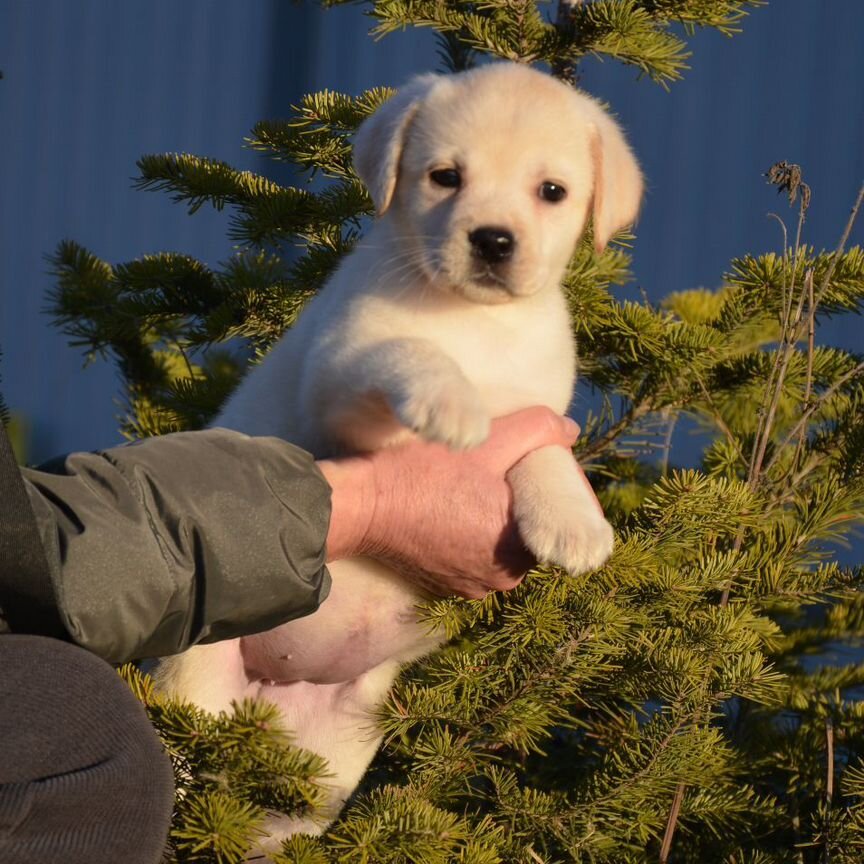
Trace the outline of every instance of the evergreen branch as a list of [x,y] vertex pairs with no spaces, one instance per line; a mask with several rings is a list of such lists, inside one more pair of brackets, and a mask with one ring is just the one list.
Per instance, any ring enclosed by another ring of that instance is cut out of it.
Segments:
[[766,5],[767,0],[711,0],[647,0],[644,5],[651,15],[661,20],[675,20],[691,26],[711,27],[726,35],[733,35],[740,32],[739,24],[748,15],[747,6],[754,8]]
[[356,230],[362,216],[370,214],[373,208],[367,192],[356,180],[333,184],[317,195],[292,188],[242,204],[232,219],[229,235],[232,239],[245,245],[259,247],[299,238],[310,244],[338,247],[347,231]]
[[178,816],[183,825],[172,830],[172,840],[178,852],[183,856],[195,856],[208,852],[215,860],[228,861],[239,861],[249,847],[249,838],[266,836],[263,829],[264,813],[252,804],[239,804],[225,792],[213,791],[190,796],[178,804]]
[[136,163],[141,174],[133,184],[135,189],[149,191],[168,191],[175,202],[188,202],[188,213],[193,214],[208,202],[217,210],[222,210],[226,204],[241,204],[265,196],[272,196],[280,193],[291,194],[299,201],[303,201],[304,193],[299,190],[285,190],[273,181],[248,171],[238,171],[225,162],[203,158],[188,154],[145,155]]
[[[801,250],[801,236],[805,215],[810,199],[810,188],[802,182],[800,168],[781,162],[769,169],[768,176],[770,180],[789,192],[790,203],[794,202],[799,187],[804,190],[801,200],[792,265],[792,280],[787,292],[784,272],[784,309],[781,327],[783,336],[781,350],[777,352],[765,396],[759,412],[759,420],[747,478],[753,484],[759,476],[772,429],[794,344],[798,341],[798,328],[803,307],[808,295],[812,297],[813,269],[805,271],[804,282],[794,320],[792,314],[794,295],[794,276],[798,268],[798,257]],[[815,318],[815,307],[811,305],[809,318]],[[784,247],[784,261],[788,253]]]
[[[792,262],[791,281],[787,288],[786,271],[784,267],[783,299],[784,307],[781,328],[784,354],[778,351],[758,414],[758,424],[747,477],[752,479],[760,470],[773,422],[773,413],[777,407],[785,376],[782,365],[791,359],[792,343],[797,342],[797,331],[792,325],[792,308],[794,296],[795,275],[798,270],[798,263],[804,219],[811,199],[810,187],[802,180],[800,166],[780,162],[771,167],[767,173],[769,180],[779,186],[778,191],[788,190],[790,204],[794,203],[799,187],[802,191]],[[812,297],[813,269],[808,269],[803,277],[808,296]],[[770,410],[766,404],[775,381],[776,386]],[[803,290],[796,315],[800,316],[805,298]],[[816,307],[811,304],[809,318],[815,321]],[[784,224],[784,262],[788,258]]]
[[806,296],[806,284],[812,281],[812,270],[805,277],[805,287],[802,291],[794,316],[783,322],[783,340],[780,349],[777,353],[768,388],[766,388],[767,404],[763,415],[760,409],[761,420],[757,432],[748,473],[748,482],[758,485],[761,480],[763,462],[773,429],[775,419],[790,362],[792,358],[799,325]]
[[[783,324],[783,340],[772,377],[774,388],[765,416],[758,429],[748,476],[751,482],[760,482],[764,457],[772,431],[777,408],[794,346],[800,338],[803,327],[810,326],[811,332],[816,324],[808,325],[811,320],[815,322],[816,311],[830,284],[838,263],[842,257],[864,196],[864,185],[862,185],[835,251],[821,281],[819,290],[813,300],[813,269],[808,269],[805,273],[804,282],[794,315],[792,311],[792,289],[789,290]],[[797,269],[797,258],[800,247],[800,230],[810,195],[808,186],[807,192],[802,198],[793,265],[793,275]],[[790,197],[794,198],[795,191],[800,184],[800,176],[791,186],[784,173],[782,182],[790,187]],[[804,319],[803,310],[807,297],[811,298],[810,314]],[[803,420],[796,427],[795,434],[804,429],[807,421]],[[778,452],[796,436],[785,439]],[[803,415],[809,419],[813,412],[807,409]],[[812,357],[812,338],[809,356]]]
[[587,54],[606,55],[638,68],[659,83],[664,84],[681,78],[690,54],[682,41],[662,27],[654,16],[636,0],[596,0],[590,3],[573,5],[570,9],[569,27],[559,27],[547,36],[543,57],[566,56],[577,59]]
[[[575,85],[577,80],[577,61],[573,58],[567,58],[556,56],[550,64],[552,73],[555,77],[571,85]],[[573,7],[580,4],[583,0],[559,0],[556,13],[555,26],[558,35],[566,36],[571,27]]]
[[775,452],[767,464],[765,469],[766,473],[773,467],[783,449],[793,441],[797,435],[802,434],[810,420],[821,408],[827,402],[851,380],[858,376],[864,375],[864,360],[839,378],[806,409],[797,423],[776,447]]
[[598,808],[608,807],[622,794],[641,784],[644,780],[656,772],[658,765],[665,755],[668,749],[693,718],[688,714],[678,712],[673,707],[672,714],[678,718],[669,725],[665,734],[651,750],[650,758],[634,773],[628,776],[610,791],[592,801],[592,805]]
[[[377,38],[410,26],[434,28],[439,33],[458,33],[464,44],[472,50],[488,53],[505,59],[529,61],[536,55],[523,55],[519,37],[519,26],[513,27],[514,21],[504,8],[495,8],[490,5],[453,2],[448,3],[437,0],[376,0],[369,14],[379,22],[370,33]],[[544,30],[551,25],[544,25]]]
[[841,236],[839,240],[830,264],[822,279],[815,301],[816,308],[820,305],[828,291],[837,266],[843,255],[860,209],[864,200],[864,183],[862,183]]
[[277,161],[289,162],[307,171],[320,171],[330,178],[357,181],[352,165],[350,138],[362,121],[394,94],[393,89],[380,87],[368,90],[355,97],[327,90],[304,96],[299,106],[293,107],[296,115],[287,120],[261,121],[254,126],[252,137],[246,139],[247,146],[264,153]]
[[732,262],[732,271],[725,277],[731,288],[724,296],[725,302],[715,326],[725,332],[730,332],[757,314],[777,314],[781,324],[785,318],[784,310],[789,296],[786,286],[798,282],[809,268],[814,271],[814,283],[821,284],[832,265],[833,270],[824,295],[817,301],[817,321],[839,312],[860,311],[864,306],[864,254],[859,247],[852,247],[838,257],[834,252],[815,255],[810,247],[803,244],[796,255],[791,258],[770,253],[756,257],[748,255]]
[[298,144],[305,137],[322,133],[336,136],[340,144],[346,136],[355,132],[363,120],[375,111],[395,93],[394,89],[385,87],[377,87],[366,91],[355,97],[330,90],[304,95],[299,106],[291,106],[295,114],[291,119],[260,121],[253,128],[253,137],[246,139],[246,143],[254,149],[273,152],[284,157],[286,161],[295,161]]
[[[674,839],[687,786],[686,781],[682,780],[677,784],[667,818],[662,840],[660,854],[660,864],[667,864]],[[733,572],[723,590],[718,605],[722,610],[727,607],[732,588],[737,577],[737,572]],[[732,555],[736,557],[740,552],[743,543],[745,527],[739,525],[732,549]],[[704,717],[707,712],[707,708],[701,708],[697,713],[693,722],[694,727],[704,722]],[[700,689],[707,689],[708,683],[708,674],[706,673]],[[752,482],[748,481],[748,486],[753,486]]]
[[638,420],[644,417],[652,411],[652,406],[647,400],[632,406],[599,437],[594,438],[582,448],[577,445],[575,452],[581,463],[587,463],[607,452],[618,438],[628,429],[632,427]]
[[[809,312],[807,322],[808,327],[807,340],[807,369],[802,404],[802,408],[805,412],[810,406],[813,387],[813,367],[815,352],[816,308],[814,296],[812,270],[806,284],[808,295],[807,299]],[[793,464],[799,464],[806,438],[805,427],[802,426],[798,439],[795,456],[793,458]]]
[[745,462],[744,453],[738,438],[723,419],[722,414],[717,407],[713,397],[706,387],[705,383],[697,372],[694,376],[696,380],[703,397],[711,412],[711,418],[724,435],[730,446],[735,450],[738,461],[743,465]]
[[475,51],[466,42],[464,33],[460,32],[447,31],[436,33],[438,48],[436,52],[446,71],[450,73],[457,73],[475,67]]

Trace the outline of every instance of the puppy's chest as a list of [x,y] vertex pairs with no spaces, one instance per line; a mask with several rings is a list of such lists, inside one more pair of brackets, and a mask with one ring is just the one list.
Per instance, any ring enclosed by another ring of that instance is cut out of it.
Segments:
[[560,412],[565,410],[571,399],[575,376],[575,345],[568,321],[562,316],[513,315],[507,316],[463,316],[430,321],[420,332],[454,360],[481,395],[491,416],[498,416],[536,404],[544,404]]

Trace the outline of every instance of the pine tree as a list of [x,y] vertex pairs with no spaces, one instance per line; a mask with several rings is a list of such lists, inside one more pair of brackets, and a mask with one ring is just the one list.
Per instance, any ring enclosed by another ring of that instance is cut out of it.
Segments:
[[[835,549],[864,518],[864,358],[821,342],[822,321],[864,308],[864,251],[846,246],[864,188],[835,250],[817,251],[803,241],[810,191],[798,167],[778,162],[768,179],[789,196],[793,238],[782,251],[736,258],[717,291],[682,291],[657,304],[618,301],[613,288],[628,281],[627,235],[597,257],[587,237],[574,256],[565,284],[580,348],[582,378],[602,397],[603,410],[585,419],[576,455],[588,469],[619,538],[615,555],[601,571],[577,578],[541,567],[515,591],[476,602],[440,600],[423,611],[453,637],[447,648],[407,669],[379,712],[387,743],[358,793],[324,838],[292,837],[276,862],[461,862],[465,864],[583,862],[855,862],[864,859],[864,704],[854,697],[864,681],[864,664],[826,665],[818,656],[864,637],[863,567],[838,565]],[[118,363],[126,383],[125,433],[134,437],[202,426],[211,418],[244,369],[267,351],[356,240],[373,207],[351,166],[351,133],[393,91],[383,87],[353,96],[326,91],[306,96],[290,119],[258,123],[247,145],[327,183],[293,188],[216,161],[181,153],[141,158],[139,189],[165,191],[193,213],[205,205],[230,211],[228,232],[237,250],[217,271],[188,256],[166,252],[111,266],[71,241],[58,246],[53,314],[75,342]],[[377,36],[411,25],[434,29],[446,69],[461,70],[489,55],[550,66],[564,80],[577,80],[580,58],[595,53],[622,60],[666,87],[686,70],[687,46],[675,24],[734,33],[756,0],[599,0],[561,4],[554,17],[530,0],[372,0],[367,6]],[[214,717],[154,694],[145,676],[127,668],[126,676],[149,711],[177,767],[179,795],[170,851],[177,862],[237,862],[256,836],[265,810],[313,808],[327,768],[313,755],[296,751],[265,705],[239,704],[234,715]],[[685,417],[702,425],[705,444],[699,469],[676,470],[671,431]]]

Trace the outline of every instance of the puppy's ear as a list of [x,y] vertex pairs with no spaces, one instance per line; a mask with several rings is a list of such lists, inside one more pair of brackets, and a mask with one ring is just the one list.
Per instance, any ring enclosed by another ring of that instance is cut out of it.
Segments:
[[354,138],[353,149],[353,158],[355,170],[369,190],[379,216],[385,213],[392,200],[396,184],[400,159],[408,127],[422,101],[442,76],[431,74],[426,74],[413,79],[361,124]]
[[590,143],[594,172],[593,222],[595,248],[598,253],[602,252],[612,235],[618,230],[633,223],[637,217],[643,192],[643,180],[640,168],[618,124],[595,102],[591,118]]

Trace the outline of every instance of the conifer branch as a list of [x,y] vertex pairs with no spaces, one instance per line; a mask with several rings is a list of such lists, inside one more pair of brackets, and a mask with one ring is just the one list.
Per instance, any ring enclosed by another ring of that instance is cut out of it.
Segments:
[[599,437],[592,438],[590,442],[586,444],[584,448],[578,448],[577,453],[581,462],[588,464],[594,459],[607,452],[610,448],[625,431],[631,428],[642,418],[652,412],[652,405],[647,400],[632,406]]
[[738,438],[732,431],[724,419],[721,412],[717,407],[714,398],[707,388],[703,379],[697,374],[694,375],[700,391],[706,403],[711,410],[711,418],[724,435],[730,446],[735,450],[737,457],[742,464],[744,463],[744,453],[742,449]]
[[[770,381],[773,391],[757,432],[748,475],[751,482],[758,482],[762,474],[762,465],[771,435],[778,405],[795,345],[801,337],[803,328],[809,326],[811,333],[808,342],[808,362],[812,362],[816,312],[830,285],[838,263],[843,255],[864,196],[864,185],[862,185],[834,253],[824,274],[818,292],[813,296],[813,268],[806,271],[802,288],[794,313],[792,312],[793,290],[792,285],[786,297],[782,330],[783,338]],[[799,167],[778,163],[769,174],[776,183],[788,190],[792,201],[799,188],[803,189],[796,242],[793,255],[792,274],[796,273],[804,215],[810,200],[810,189],[802,180]],[[772,458],[770,464],[776,461],[777,455],[792,438],[787,437]],[[805,404],[809,397],[811,384],[808,371],[808,378],[805,387]],[[796,434],[806,429],[806,420],[796,426]],[[804,319],[803,309],[809,297],[809,315]],[[808,419],[814,413],[805,406],[804,416]]]
[[[813,367],[815,351],[816,312],[813,282],[813,273],[811,269],[805,277],[806,281],[808,309],[807,358],[807,366],[802,405],[802,410],[806,412],[810,406],[813,383]],[[792,464],[797,464],[803,451],[806,435],[806,429],[802,426]]]
[[667,864],[668,859],[671,849],[681,805],[685,792],[685,785],[682,780],[677,786],[664,832],[659,858],[660,864]]
[[798,435],[805,431],[809,421],[824,405],[850,381],[856,377],[864,375],[864,361],[862,361],[840,377],[826,390],[805,410],[801,417],[792,429],[781,441],[777,446],[774,454],[766,465],[767,472],[777,461],[781,452]]
[[[793,321],[793,312],[795,277],[798,271],[798,257],[801,250],[801,239],[805,215],[811,198],[809,185],[803,183],[800,166],[779,162],[772,166],[766,174],[770,182],[778,186],[778,191],[788,191],[790,204],[795,202],[800,188],[802,192],[792,257],[791,273],[787,284],[787,271],[784,266],[783,281],[783,308],[781,324],[781,349],[777,352],[758,415],[759,421],[755,437],[747,478],[753,483],[760,474],[762,462],[770,437],[777,408],[785,381],[785,375],[794,345],[797,340],[797,321]],[[783,261],[788,262],[785,225],[780,219],[784,232],[784,244]],[[802,292],[796,316],[800,315],[805,296]],[[805,285],[809,278],[805,274]],[[812,284],[812,271],[809,279]]]
[[829,288],[837,266],[842,257],[844,252],[864,199],[864,183],[862,183],[836,248],[830,264],[824,276],[817,293],[814,305],[817,306],[821,303]]

